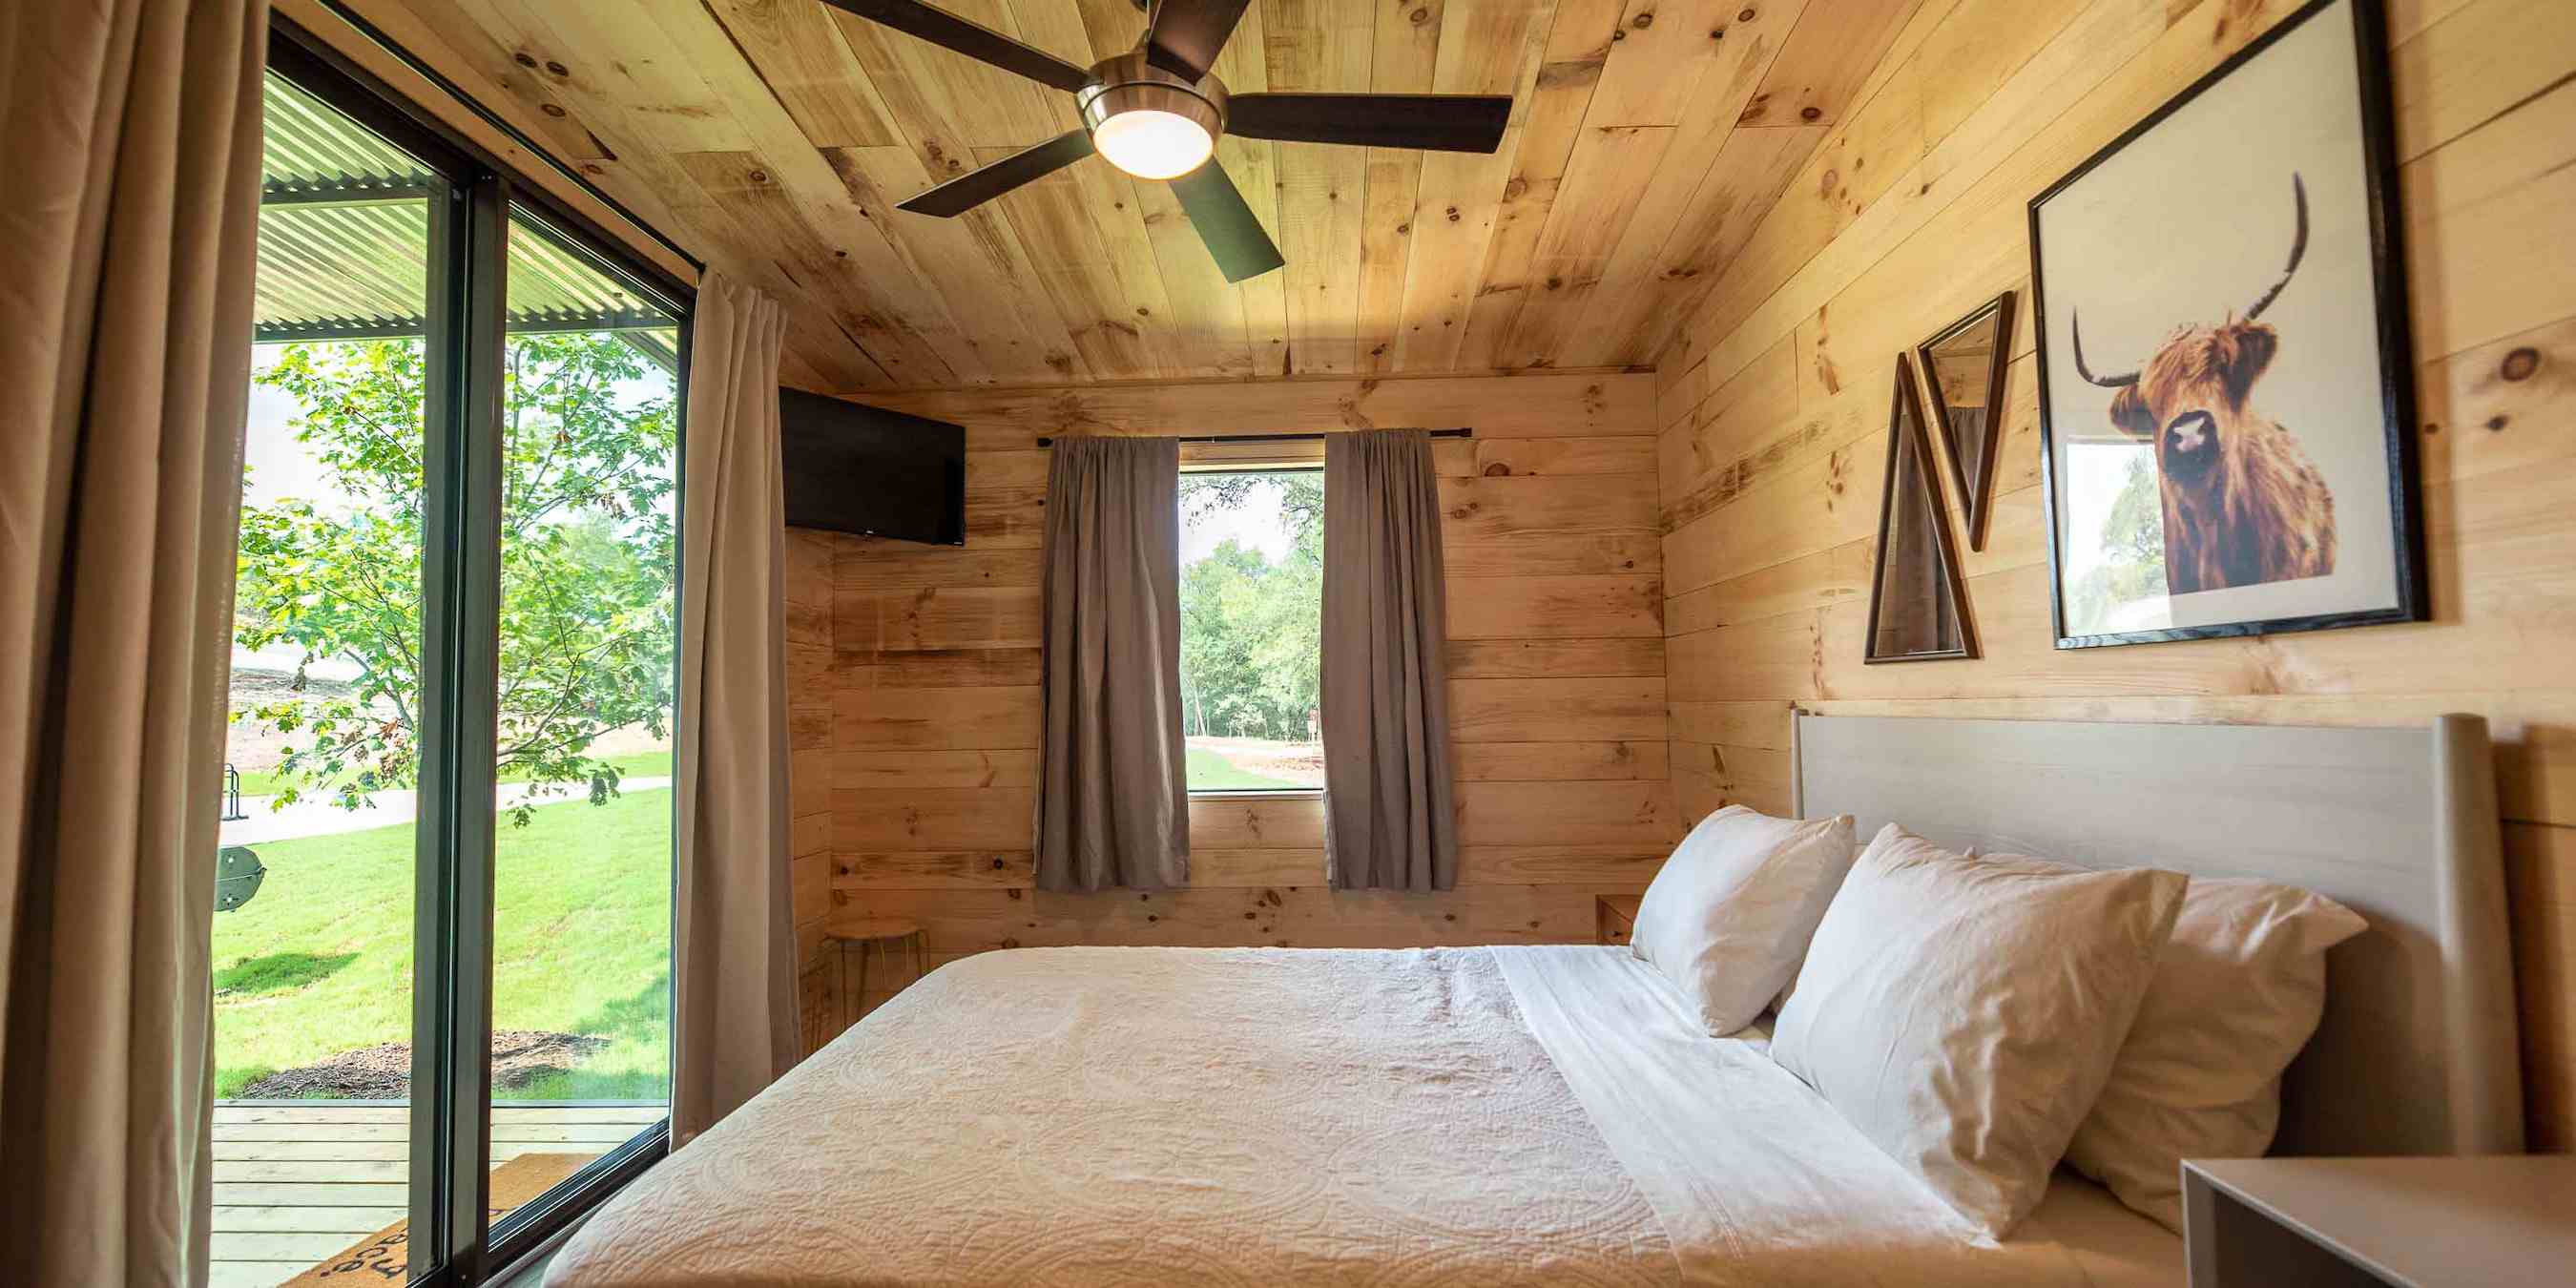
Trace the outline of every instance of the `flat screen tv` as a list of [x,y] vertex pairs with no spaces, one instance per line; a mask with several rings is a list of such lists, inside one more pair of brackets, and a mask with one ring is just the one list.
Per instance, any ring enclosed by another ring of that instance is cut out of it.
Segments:
[[786,524],[933,544],[964,545],[965,434],[961,426],[793,390],[781,389],[782,459]]

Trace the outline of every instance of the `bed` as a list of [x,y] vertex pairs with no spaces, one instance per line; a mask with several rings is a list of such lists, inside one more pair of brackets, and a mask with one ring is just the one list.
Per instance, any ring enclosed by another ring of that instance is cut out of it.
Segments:
[[[2180,1240],[2064,1172],[2037,1213],[2000,1242],[1981,1238],[1766,1055],[1764,1032],[1708,1038],[1668,982],[1619,947],[1512,946],[1394,951],[1064,948],[985,953],[936,970],[611,1201],[556,1257],[548,1282],[578,1288],[719,1283],[1565,1285],[1897,1284],[2179,1284]],[[1864,832],[1891,818],[1953,847],[2015,848],[2094,866],[2137,863],[2291,880],[2346,902],[2373,926],[2331,957],[2328,1019],[2290,1079],[2283,1149],[2347,1153],[2508,1152],[2519,1148],[2520,1116],[2491,772],[2482,723],[2455,716],[2424,730],[2238,728],[1800,717],[1795,760],[1802,813],[1853,812]]]

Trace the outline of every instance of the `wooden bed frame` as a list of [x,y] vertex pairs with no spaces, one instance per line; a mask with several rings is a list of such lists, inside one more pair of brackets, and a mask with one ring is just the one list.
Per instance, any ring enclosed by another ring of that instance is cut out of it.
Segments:
[[2277,1153],[2319,1155],[2520,1153],[2524,1145],[2518,1043],[2492,757],[2483,718],[2446,714],[2424,728],[2339,728],[1999,721],[1938,718],[1831,717],[1799,712],[1793,722],[1793,807],[1802,818],[1852,813],[1864,842],[1890,820],[1949,848],[2026,853],[2090,867],[2153,866],[2200,876],[2253,876],[2316,890],[2362,913],[2372,929],[2332,951],[2327,1012],[2315,1038],[2287,1076]]

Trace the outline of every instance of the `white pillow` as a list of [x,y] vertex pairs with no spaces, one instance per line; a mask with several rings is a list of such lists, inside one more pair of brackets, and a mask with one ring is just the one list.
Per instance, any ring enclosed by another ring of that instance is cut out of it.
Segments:
[[1772,1058],[1813,1087],[1855,1127],[1983,1232],[1999,1239],[2040,1202],[2055,1164],[2100,1090],[2151,979],[2188,883],[2180,874],[2144,869],[2087,871],[2012,854],[1971,858],[1942,849],[1890,823],[1860,856],[1816,932],[1795,989],[1773,1027]]
[[1726,806],[1699,823],[1664,864],[1641,901],[1631,933],[1631,949],[1682,988],[1712,1035],[1730,1034],[1754,1020],[1794,976],[1815,927],[1855,857],[1854,821],[1848,815],[1813,821],[1774,818],[1742,806]]
[[2067,1149],[2066,1162],[2108,1186],[2124,1203],[2179,1233],[2183,1229],[2178,1176],[2181,1159],[2259,1157],[2269,1148],[2279,1121],[2281,1076],[2317,1028],[2326,998],[2326,950],[2368,928],[2363,918],[2331,900],[2300,889],[2249,879],[2194,879],[2140,1010],[2099,1097]]

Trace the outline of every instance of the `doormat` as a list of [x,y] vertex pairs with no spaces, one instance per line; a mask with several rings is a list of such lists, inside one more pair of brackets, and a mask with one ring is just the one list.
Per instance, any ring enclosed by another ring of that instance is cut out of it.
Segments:
[[[287,1281],[281,1288],[310,1288],[316,1284],[333,1288],[354,1288],[358,1285],[399,1285],[408,1281],[408,1219],[392,1224]],[[538,1197],[571,1176],[600,1155],[568,1153],[524,1153],[495,1167],[489,1181],[490,1221],[496,1224],[509,1212]]]

